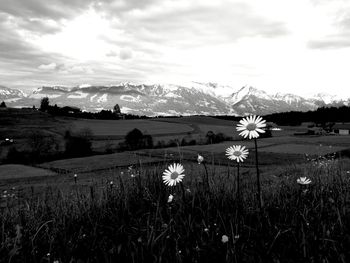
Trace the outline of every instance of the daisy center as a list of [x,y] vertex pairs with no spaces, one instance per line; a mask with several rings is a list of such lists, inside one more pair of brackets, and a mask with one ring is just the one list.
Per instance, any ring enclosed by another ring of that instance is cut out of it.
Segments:
[[246,127],[246,129],[250,131],[254,131],[257,127],[255,123],[249,123]]
[[179,173],[175,171],[171,174],[170,178],[173,180],[177,179],[179,175]]
[[235,151],[234,150],[233,155],[238,157],[241,156],[241,152],[239,151]]

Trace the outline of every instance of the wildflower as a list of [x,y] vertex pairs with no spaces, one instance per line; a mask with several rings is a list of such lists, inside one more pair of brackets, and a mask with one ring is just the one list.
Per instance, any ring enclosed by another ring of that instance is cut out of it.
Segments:
[[110,181],[109,185],[110,183],[110,186],[113,186],[114,182],[112,181]]
[[246,146],[235,145],[226,149],[226,154],[230,160],[235,160],[238,162],[243,162],[245,158],[246,159],[248,154],[248,150],[244,147]]
[[186,192],[191,193],[191,191],[188,187],[186,190]]
[[122,171],[119,173],[122,175],[124,175],[124,172]]
[[223,235],[221,241],[223,243],[224,243],[228,242],[229,238],[227,237],[229,236]]
[[197,160],[198,162],[198,164],[200,164],[204,161],[204,157],[198,154]]
[[175,186],[176,184],[181,182],[185,175],[184,173],[183,175],[184,170],[183,166],[180,164],[174,163],[173,165],[169,165],[168,169],[163,172],[163,176],[162,177],[165,184],[169,186]]
[[297,183],[301,185],[307,185],[311,183],[311,180],[305,177],[301,177],[297,179]]
[[166,202],[171,203],[173,200],[174,196],[171,194],[170,194],[168,198],[168,201]]
[[345,172],[348,174],[350,174],[350,171]]
[[204,232],[209,232],[209,230],[210,229],[206,228],[205,227]]
[[137,176],[136,175],[132,173],[131,174],[130,176],[133,178]]
[[257,116],[253,115],[255,116],[250,116],[245,118],[241,120],[237,126],[237,131],[241,131],[240,135],[244,137],[245,138],[249,137],[249,139],[253,138],[257,138],[259,137],[259,133],[265,133],[265,132],[262,128],[266,127],[266,121],[261,118],[260,116]]
[[77,174],[74,174],[74,178],[77,178]]
[[140,236],[137,241],[140,243],[142,242],[142,238]]

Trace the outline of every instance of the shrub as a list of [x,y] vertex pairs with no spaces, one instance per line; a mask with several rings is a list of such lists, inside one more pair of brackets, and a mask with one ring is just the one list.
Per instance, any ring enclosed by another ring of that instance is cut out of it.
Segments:
[[3,100],[0,104],[0,108],[6,108],[7,107],[4,101]]
[[143,134],[139,129],[136,128],[132,130],[125,136],[125,142],[127,146],[130,150],[133,150],[141,148],[143,143],[143,139],[144,135]]
[[91,143],[92,134],[91,129],[89,132],[87,129],[83,129],[77,135],[73,135],[68,131],[66,131],[65,138],[66,142],[65,143],[65,154],[69,157],[73,157],[86,156],[91,154],[92,152],[92,141]]
[[125,136],[125,141],[124,143],[127,149],[129,150],[133,150],[145,148],[153,148],[153,139],[151,135],[144,135],[141,131],[136,128],[132,130]]

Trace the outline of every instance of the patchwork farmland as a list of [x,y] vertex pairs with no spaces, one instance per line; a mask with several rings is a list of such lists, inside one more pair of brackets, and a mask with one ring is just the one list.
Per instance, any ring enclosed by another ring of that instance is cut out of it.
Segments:
[[[210,262],[216,258],[220,261],[255,262],[255,258],[267,262],[273,259],[289,258],[295,262],[322,254],[322,258],[340,261],[349,257],[345,235],[349,229],[348,213],[350,160],[346,157],[350,147],[350,140],[347,136],[293,135],[304,128],[283,126],[281,130],[274,130],[271,137],[257,139],[257,149],[254,140],[243,139],[235,129],[237,122],[222,120],[210,117],[192,117],[137,120],[87,120],[62,117],[53,118],[43,113],[29,116],[17,110],[15,122],[7,117],[7,125],[0,128],[1,135],[12,134],[13,143],[1,146],[0,191],[1,224],[6,227],[0,255],[2,259],[23,262],[25,255],[30,255],[30,261],[41,260],[64,262],[75,260],[84,261],[93,256],[99,262],[113,262],[113,260],[145,262],[157,257],[159,263],[164,258],[176,258],[178,263],[194,258],[200,262]],[[23,150],[33,147],[37,134],[45,134],[41,138],[55,138],[59,149],[64,145],[68,131],[72,134],[82,134],[91,140],[94,151],[91,155],[72,158],[62,158],[29,164],[6,164],[6,154],[14,147]],[[154,142],[172,140],[176,145],[113,152],[133,128],[137,128],[144,134],[151,135]],[[162,181],[163,174],[174,162],[182,165],[185,175],[182,182],[174,187],[166,187]],[[228,159],[225,150],[233,145],[243,145],[250,151],[238,169],[237,162]],[[257,203],[256,148],[258,152],[262,204]],[[223,133],[228,140],[211,144],[208,135]],[[296,182],[304,177],[312,183],[303,185]],[[323,240],[332,240],[331,244],[327,241],[315,244],[314,237]],[[196,140],[194,145],[182,145],[186,140]],[[106,155],[106,146],[113,150]],[[90,251],[85,256],[78,251]],[[248,249],[248,244],[256,249]]]

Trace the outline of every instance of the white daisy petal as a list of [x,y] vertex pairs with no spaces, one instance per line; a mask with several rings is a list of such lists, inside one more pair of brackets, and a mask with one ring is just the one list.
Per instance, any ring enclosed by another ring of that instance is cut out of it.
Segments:
[[260,116],[253,115],[246,117],[239,121],[239,123],[236,128],[236,130],[240,132],[239,135],[245,138],[249,138],[250,139],[259,137],[259,133],[265,133],[265,132],[262,128],[266,127],[266,120],[265,120]]
[[176,185],[176,183],[180,183],[183,179],[185,175],[184,172],[185,171],[182,165],[180,164],[175,163],[173,164],[168,166],[168,169],[165,170],[162,177],[164,184],[171,187]]
[[248,154],[248,150],[243,146],[243,147],[239,145],[235,145],[228,147],[226,150],[226,155],[228,159],[239,162],[243,162],[245,158],[246,158]]
[[256,131],[259,133],[265,133],[265,130],[259,129],[261,128],[256,128]]

